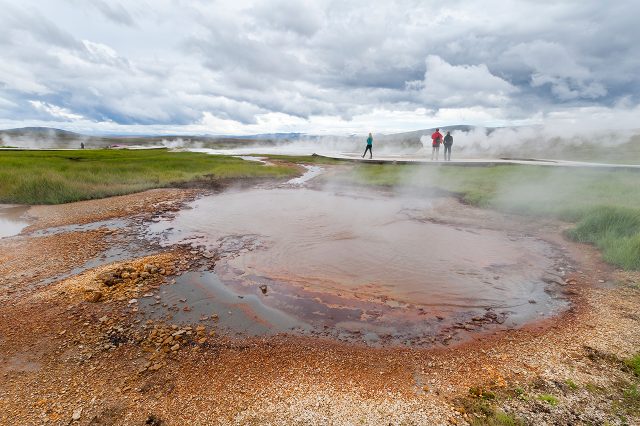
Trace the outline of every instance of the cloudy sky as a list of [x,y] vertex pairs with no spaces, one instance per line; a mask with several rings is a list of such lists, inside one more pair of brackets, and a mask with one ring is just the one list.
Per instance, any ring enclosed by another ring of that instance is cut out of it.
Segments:
[[281,132],[335,134],[402,131],[455,124],[494,125],[538,124],[551,121],[630,128],[640,128],[640,31],[637,20],[640,15],[639,0],[605,2],[598,0],[477,1],[305,0],[0,0],[0,128],[40,125],[87,132],[146,133],[247,134]]

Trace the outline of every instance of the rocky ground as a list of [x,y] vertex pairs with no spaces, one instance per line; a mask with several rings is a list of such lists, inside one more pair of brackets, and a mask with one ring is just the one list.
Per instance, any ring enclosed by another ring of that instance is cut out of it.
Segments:
[[[180,273],[212,265],[216,258],[184,247],[163,248],[139,246],[128,257],[91,263],[110,247],[121,244],[131,237],[117,219],[144,220],[176,210],[181,204],[198,196],[199,191],[170,189],[59,206],[35,207],[29,211],[34,223],[20,235],[0,240],[0,424],[104,425],[263,424],[587,424],[640,424],[639,380],[624,361],[640,351],[639,274],[617,271],[603,264],[592,247],[572,245],[558,237],[562,224],[531,225],[541,236],[562,242],[575,262],[576,271],[564,277],[565,292],[574,302],[571,310],[557,318],[520,329],[485,335],[461,345],[425,349],[369,347],[298,336],[234,339],[216,332],[217,312],[191,325],[166,323],[144,319],[137,310],[142,299],[159,300],[158,293]],[[45,228],[106,221],[96,228],[63,228],[57,233],[37,233]],[[466,218],[490,221],[495,216],[473,209]],[[444,204],[441,209],[460,207]]]

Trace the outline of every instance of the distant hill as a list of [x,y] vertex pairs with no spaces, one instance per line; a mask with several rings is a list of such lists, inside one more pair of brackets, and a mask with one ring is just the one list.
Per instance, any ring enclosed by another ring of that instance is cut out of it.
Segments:
[[[115,135],[99,136],[87,135],[60,129],[44,127],[25,127],[4,130],[0,130],[0,145],[4,145],[29,148],[78,148],[82,142],[89,148],[101,148],[113,145],[136,145],[149,146],[174,145],[170,142],[180,141],[185,147],[195,143],[199,146],[214,148],[233,148],[245,144],[257,144],[261,146],[273,146],[289,142],[303,141],[307,143],[318,142],[327,138],[344,141],[356,145],[360,143],[361,136],[320,136],[301,133],[278,133],[237,136],[233,135],[216,136],[206,135],[202,136],[176,135]],[[400,148],[417,148],[421,146],[420,137],[424,135],[429,135],[436,129],[425,129],[408,132],[376,136],[376,140],[390,147],[396,146]],[[461,131],[470,131],[474,126],[457,125],[444,128],[444,130]]]
[[14,137],[47,137],[70,138],[81,138],[83,135],[69,131],[59,129],[44,127],[25,127],[23,128],[19,128],[0,130],[0,135],[6,135]]
[[246,136],[207,136],[173,135],[129,135],[121,136],[117,135],[101,136],[85,135],[65,130],[45,127],[26,127],[0,130],[0,145],[29,148],[79,148],[82,142],[89,148],[103,148],[113,145],[160,146],[166,143],[181,140],[187,147],[190,143],[197,142],[199,146],[204,146],[216,148],[231,148],[242,144],[253,143],[265,144],[270,145],[302,138],[305,135],[298,133],[290,133],[262,134]]

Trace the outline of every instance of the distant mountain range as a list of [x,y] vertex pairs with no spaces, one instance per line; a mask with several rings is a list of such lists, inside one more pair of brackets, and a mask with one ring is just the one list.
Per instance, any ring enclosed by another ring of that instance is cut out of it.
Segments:
[[18,128],[12,129],[0,130],[0,133],[15,137],[27,135],[37,135],[61,137],[80,137],[80,134],[69,131],[54,128],[42,127],[26,127],[22,128]]
[[[12,129],[0,130],[0,141],[2,145],[38,148],[63,147],[77,147],[82,143],[88,146],[97,147],[104,147],[112,145],[157,145],[163,142],[181,139],[185,141],[195,140],[208,146],[225,147],[250,142],[270,145],[290,141],[302,140],[309,141],[317,140],[328,137],[349,140],[360,140],[362,135],[340,136],[320,136],[301,133],[277,133],[235,136],[231,135],[216,136],[210,135],[107,135],[98,136],[82,134],[70,131],[45,127],[26,127]],[[419,145],[421,136],[432,133],[436,128],[376,136],[377,141],[388,143],[397,143],[403,146]],[[447,130],[467,132],[475,128],[474,126],[456,125],[458,126],[446,126]]]

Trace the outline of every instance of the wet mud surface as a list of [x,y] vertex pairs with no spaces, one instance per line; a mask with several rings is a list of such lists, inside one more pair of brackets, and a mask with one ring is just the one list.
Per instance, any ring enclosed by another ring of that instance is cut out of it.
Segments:
[[29,224],[24,216],[30,207],[26,206],[0,205],[0,238],[16,235]]
[[218,320],[217,327],[232,336],[256,336],[282,333],[305,334],[376,345],[393,344],[427,346],[461,341],[479,332],[519,327],[529,322],[551,317],[565,310],[570,304],[562,292],[563,276],[570,268],[564,255],[553,244],[523,233],[449,224],[446,217],[436,223],[428,218],[436,200],[406,196],[395,197],[376,192],[317,190],[295,187],[234,191],[200,198],[180,211],[155,220],[148,225],[147,238],[167,247],[183,243],[215,260],[215,267],[180,276],[152,302],[143,301],[142,311],[150,317],[189,323],[224,311],[224,320]]

